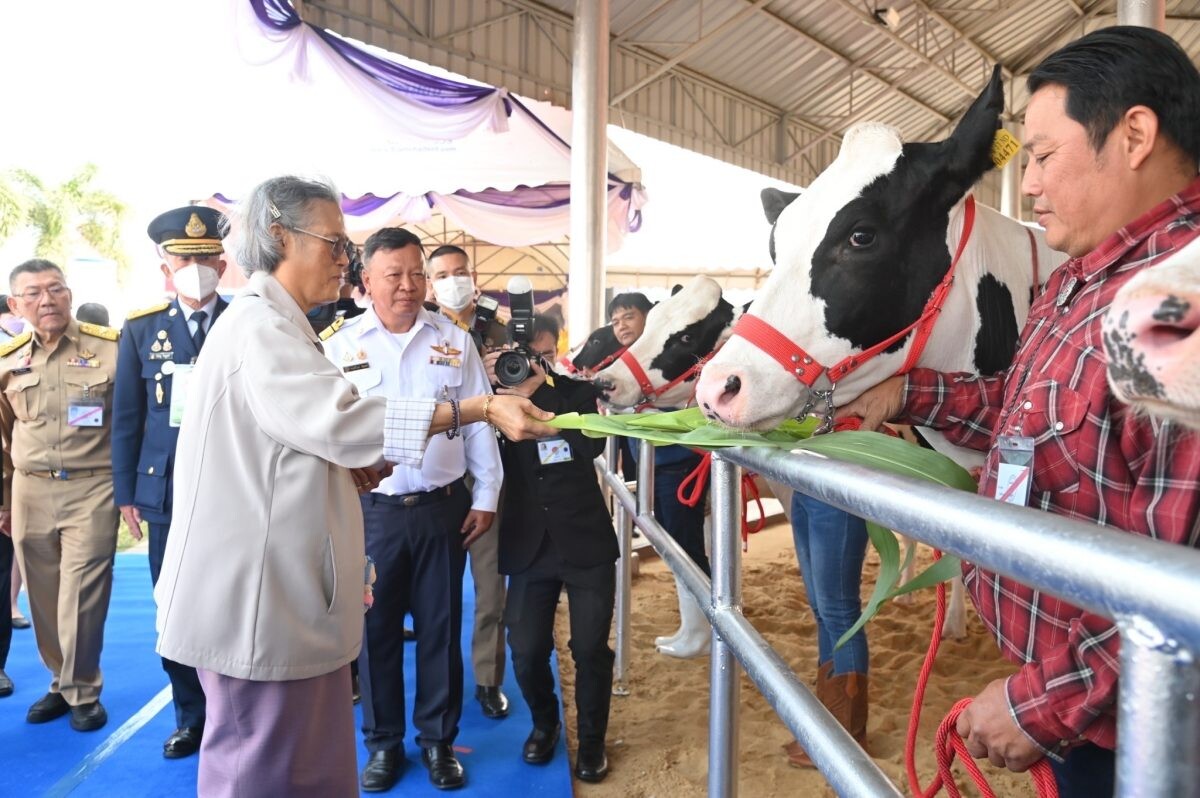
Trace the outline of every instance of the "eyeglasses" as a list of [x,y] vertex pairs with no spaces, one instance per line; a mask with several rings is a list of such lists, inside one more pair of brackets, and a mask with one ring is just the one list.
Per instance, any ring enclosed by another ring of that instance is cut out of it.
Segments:
[[333,238],[300,228],[296,227],[292,229],[296,232],[302,233],[327,242],[331,245],[332,249],[331,253],[335,260],[344,254],[349,260],[354,260],[355,250],[354,243],[344,236],[340,236]]
[[67,286],[60,284],[53,284],[44,289],[40,288],[32,288],[15,295],[19,297],[26,302],[31,303],[36,303],[42,298],[43,294],[47,294],[53,299],[58,299],[65,295],[69,290]]

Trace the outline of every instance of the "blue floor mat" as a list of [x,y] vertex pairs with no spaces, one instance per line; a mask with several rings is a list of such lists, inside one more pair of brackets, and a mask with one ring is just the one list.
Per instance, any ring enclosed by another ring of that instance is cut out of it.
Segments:
[[[14,694],[0,701],[0,796],[101,796],[105,798],[194,796],[198,757],[171,761],[161,757],[161,744],[175,727],[168,682],[154,651],[154,612],[146,554],[126,553],[117,556],[102,664],[105,683],[102,698],[110,719],[107,726],[97,732],[84,734],[71,730],[66,717],[43,725],[26,724],[25,711],[48,688],[49,674],[39,661],[32,630],[13,630],[13,644],[6,670],[17,686]],[[531,726],[529,713],[512,676],[511,662],[507,668],[504,690],[512,705],[509,718],[497,721],[485,718],[473,698],[474,681],[469,656],[474,594],[469,573],[464,581],[464,618],[465,700],[459,735],[455,745],[467,774],[468,785],[457,793],[493,796],[572,796],[572,784],[564,744],[561,740],[556,758],[547,766],[534,767],[521,762],[521,746]],[[430,786],[410,729],[406,773],[389,794],[411,797],[445,795]],[[405,675],[410,711],[415,677],[414,651],[411,644],[406,650]],[[360,741],[359,762],[364,765],[367,754]],[[356,722],[361,723],[361,711],[356,709]]]

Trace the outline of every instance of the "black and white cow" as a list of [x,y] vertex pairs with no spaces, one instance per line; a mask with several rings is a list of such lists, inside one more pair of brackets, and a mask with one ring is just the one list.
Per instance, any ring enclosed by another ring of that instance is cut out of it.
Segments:
[[[835,379],[813,383],[833,390],[832,401],[840,406],[903,368],[914,354],[915,332],[903,333],[921,317],[955,262],[955,270],[930,333],[914,364],[946,371],[997,372],[1009,365],[1028,311],[1033,287],[1065,258],[1049,249],[1039,233],[976,203],[966,193],[993,164],[991,150],[1003,105],[1002,87],[998,70],[948,139],[938,143],[903,143],[895,129],[879,124],[861,124],[849,129],[837,159],[796,199],[767,198],[768,218],[774,216],[771,243],[776,265],[765,286],[726,345],[705,367],[697,391],[698,402],[709,417],[735,427],[767,429],[798,413],[810,398],[810,390],[797,373],[829,375],[828,367],[842,366]],[[773,356],[741,334],[757,318],[803,355]],[[873,357],[863,355],[894,336],[898,337]]]
[[[704,367],[696,398],[707,417],[734,427],[770,429],[806,408],[819,388],[832,404],[841,405],[894,374],[914,366],[989,374],[1003,370],[1011,361],[1035,289],[1065,257],[1049,249],[1041,234],[976,203],[967,193],[992,165],[992,147],[1004,103],[999,68],[948,139],[938,143],[903,143],[895,130],[882,124],[860,124],[848,130],[836,161],[799,196],[764,192],[764,207],[773,226],[769,247],[777,265],[725,347]],[[960,580],[955,580],[951,609],[942,631],[948,637],[965,635],[965,604]],[[982,463],[981,454],[952,448],[938,432],[921,431],[935,447],[967,466]]]
[[685,286],[675,285],[670,298],[658,303],[648,312],[643,333],[618,359],[597,374],[597,380],[605,403],[620,407],[631,407],[644,404],[661,408],[686,406],[691,403],[703,361],[726,341],[735,322],[745,309],[733,305],[723,298],[721,286],[711,278],[696,275]]
[[611,324],[595,329],[587,339],[562,357],[556,365],[563,373],[575,374],[580,373],[587,375],[611,362],[623,348],[616,337]]
[[1105,319],[1104,344],[1108,359],[1108,378],[1116,396],[1144,412],[1178,421],[1200,431],[1200,238],[1167,259],[1135,276],[1118,292]]

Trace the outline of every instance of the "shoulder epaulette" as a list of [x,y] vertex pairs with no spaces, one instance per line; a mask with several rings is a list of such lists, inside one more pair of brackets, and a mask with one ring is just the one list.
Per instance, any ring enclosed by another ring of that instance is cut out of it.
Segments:
[[165,310],[170,307],[170,301],[164,301],[152,306],[130,312],[125,319],[130,320],[135,319]]
[[25,331],[0,346],[0,357],[4,357],[12,353],[23,346],[31,340],[33,334],[29,331]]
[[460,320],[444,317],[450,321],[456,326],[462,330],[469,333],[471,332],[471,328]]
[[117,341],[119,337],[119,331],[113,328],[80,321],[79,326],[80,331],[87,335],[112,341]]
[[319,333],[319,338],[323,341],[328,339],[338,331],[342,327],[345,322],[345,317],[338,317],[326,328]]

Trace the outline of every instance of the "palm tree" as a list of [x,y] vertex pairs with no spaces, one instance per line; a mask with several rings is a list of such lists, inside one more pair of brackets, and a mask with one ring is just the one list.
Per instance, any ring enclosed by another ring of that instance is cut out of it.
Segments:
[[35,254],[64,264],[76,239],[80,238],[101,255],[117,262],[118,274],[123,275],[128,267],[128,260],[120,239],[120,227],[126,211],[125,205],[111,193],[90,186],[97,172],[95,164],[87,164],[62,184],[50,187],[28,170],[18,169],[5,176],[0,176],[0,241],[22,227],[32,227],[36,233]]

